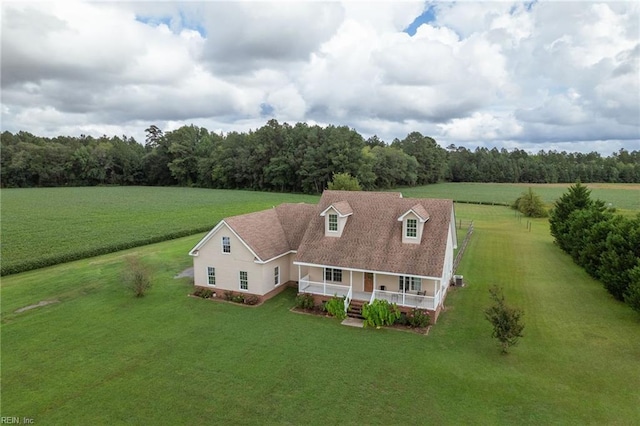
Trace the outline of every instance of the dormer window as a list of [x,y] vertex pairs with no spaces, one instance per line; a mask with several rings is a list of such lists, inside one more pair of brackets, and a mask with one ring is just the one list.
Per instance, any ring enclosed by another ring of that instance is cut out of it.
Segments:
[[338,230],[338,215],[336,214],[329,214],[328,217],[328,230],[331,232],[337,232]]
[[429,219],[429,214],[421,204],[416,204],[399,217],[398,221],[402,222],[402,242],[412,244],[420,244],[425,226],[425,224]]
[[325,236],[330,237],[341,237],[348,219],[354,212],[348,202],[344,201],[339,201],[341,202],[334,203],[329,206],[323,211],[321,212],[320,216],[324,217],[325,225]]
[[407,218],[406,229],[406,237],[409,238],[416,238],[417,236],[417,219],[413,219],[409,218],[408,220]]

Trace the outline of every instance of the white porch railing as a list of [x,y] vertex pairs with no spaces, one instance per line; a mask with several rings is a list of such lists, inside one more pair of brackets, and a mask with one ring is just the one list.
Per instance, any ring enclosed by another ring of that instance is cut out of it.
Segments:
[[328,296],[332,296],[345,297],[345,312],[347,309],[352,299],[357,295],[356,299],[359,300],[363,296],[369,297],[369,303],[371,303],[376,299],[386,300],[391,303],[395,303],[400,306],[413,307],[423,309],[435,310],[440,303],[443,290],[439,289],[435,296],[426,296],[409,293],[375,290],[371,293],[353,292],[353,288],[349,286],[323,282],[309,281],[309,274],[299,280],[299,292]]
[[321,282],[310,281],[308,275],[300,279],[299,284],[299,293],[308,293],[326,296],[332,296],[336,295],[340,297],[352,297],[352,290],[350,286],[341,285]]
[[374,290],[370,302],[376,299],[386,300],[391,303],[395,303],[398,305],[408,307],[414,307],[422,309],[434,310],[437,305],[438,294],[435,296],[426,296],[409,293],[394,292],[379,290]]
[[352,299],[353,289],[350,285],[349,290],[349,291],[344,301],[344,306],[345,314],[348,310],[348,308],[351,301]]

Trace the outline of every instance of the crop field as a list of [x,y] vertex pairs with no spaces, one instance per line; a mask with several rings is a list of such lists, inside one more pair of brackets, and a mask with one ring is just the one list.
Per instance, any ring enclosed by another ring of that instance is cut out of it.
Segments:
[[[491,203],[510,204],[525,191],[531,188],[540,196],[549,208],[562,194],[566,192],[570,184],[504,184],[482,183],[441,183],[439,184],[410,188],[402,188],[401,190],[406,197],[452,198],[457,201],[484,202]],[[640,211],[640,184],[583,184],[591,190],[593,199],[601,199],[615,208],[625,210]]]
[[2,189],[2,220],[1,224],[2,242],[2,267],[3,275],[17,269],[29,269],[72,260],[192,234],[210,229],[222,218],[267,208],[285,202],[317,202],[318,197],[302,195],[186,188],[136,187],[84,187],[72,188]]
[[[295,290],[288,291],[256,308],[186,297],[192,286],[188,278],[173,278],[192,263],[186,252],[200,239],[200,234],[5,277],[1,284],[2,382],[1,415],[33,418],[35,424],[507,424],[635,424],[640,416],[639,392],[636,378],[640,376],[640,317],[627,306],[612,299],[600,284],[590,278],[552,243],[546,220],[534,220],[531,231],[506,207],[461,204],[456,207],[459,219],[475,221],[475,232],[458,272],[464,275],[467,286],[451,291],[443,314],[427,336],[392,330],[361,329],[341,326],[337,320],[289,312],[294,303]],[[524,309],[525,336],[509,355],[501,355],[482,310],[489,304],[487,288],[494,283],[503,287],[508,302]],[[154,286],[146,297],[137,300],[120,283],[124,255],[136,253],[154,269]],[[22,312],[16,310],[43,301],[54,303]]]
[[[134,187],[85,187],[73,188],[2,189],[1,251],[3,275],[50,265],[202,232],[211,228],[222,218],[267,208],[285,202],[301,202],[316,203],[319,197],[305,195],[191,188]],[[406,197],[430,197],[479,202],[512,203],[528,185],[456,183],[444,183],[413,188],[398,188]],[[594,195],[622,209],[640,211],[640,184],[598,184],[591,187]],[[534,185],[534,189],[549,205],[567,189],[568,185]]]

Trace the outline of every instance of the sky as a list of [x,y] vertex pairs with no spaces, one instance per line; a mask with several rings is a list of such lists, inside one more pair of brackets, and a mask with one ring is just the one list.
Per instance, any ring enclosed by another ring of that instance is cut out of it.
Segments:
[[51,1],[1,1],[1,131],[27,131],[40,136],[128,135],[143,143],[146,129],[153,123],[166,132],[191,123],[219,133],[257,129],[273,118],[280,122],[350,126],[366,138],[375,135],[389,143],[414,131],[433,137],[442,147],[455,146],[577,152],[597,151],[606,156],[621,149],[640,150],[640,2],[515,2],[313,1],[103,2]]

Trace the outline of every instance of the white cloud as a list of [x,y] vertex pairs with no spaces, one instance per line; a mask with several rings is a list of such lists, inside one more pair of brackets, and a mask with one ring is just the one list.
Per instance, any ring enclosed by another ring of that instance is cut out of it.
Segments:
[[272,116],[281,121],[345,125],[353,127],[367,137],[375,133],[389,142],[415,131],[435,137],[442,145],[475,143],[501,147],[571,147],[583,150],[625,146],[638,149],[640,138],[640,6],[633,2],[538,2],[532,3],[480,2],[434,3],[429,6],[435,20],[417,27],[414,37],[402,32],[427,6],[421,2],[185,2],[146,2],[116,3],[59,1],[46,3],[2,2],[1,67],[3,129],[49,135],[89,133],[130,134],[143,141],[145,128],[152,123],[168,129],[191,123],[213,129],[243,131],[261,126]]

